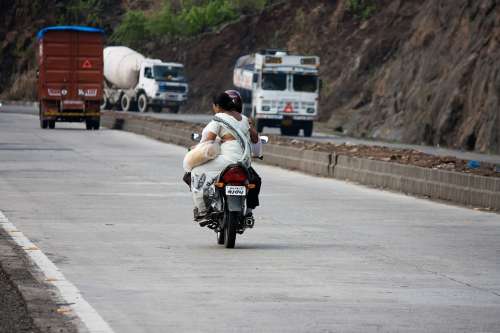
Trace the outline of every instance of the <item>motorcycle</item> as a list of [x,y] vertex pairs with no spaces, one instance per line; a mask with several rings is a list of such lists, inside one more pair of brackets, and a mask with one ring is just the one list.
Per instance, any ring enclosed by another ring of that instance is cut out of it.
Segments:
[[[206,227],[216,232],[217,236],[217,243],[226,247],[224,248],[234,248],[237,234],[242,235],[246,229],[253,229],[255,220],[252,215],[246,215],[246,200],[248,192],[255,189],[256,185],[252,183],[249,171],[243,164],[233,164],[226,167],[219,175],[208,189],[207,200],[209,211],[207,219],[199,223],[201,227]],[[200,141],[201,135],[193,132],[192,137],[193,141]],[[267,136],[260,136],[261,144],[266,144],[269,140]],[[260,155],[259,159],[264,158]]]

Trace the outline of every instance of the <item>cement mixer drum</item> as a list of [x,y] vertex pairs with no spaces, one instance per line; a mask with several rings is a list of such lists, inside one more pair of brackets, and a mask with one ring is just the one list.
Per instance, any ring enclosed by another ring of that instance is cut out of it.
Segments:
[[141,63],[146,59],[141,54],[127,47],[121,46],[113,46],[111,47],[106,47],[103,52],[104,60],[104,76],[108,82],[112,83],[116,88],[125,89],[129,89],[135,87],[138,82]]

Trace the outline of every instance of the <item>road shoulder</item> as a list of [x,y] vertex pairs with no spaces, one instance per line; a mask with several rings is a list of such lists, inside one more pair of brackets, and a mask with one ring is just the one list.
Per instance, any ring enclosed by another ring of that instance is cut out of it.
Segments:
[[6,332],[15,333],[19,332],[62,333],[69,333],[78,332],[77,326],[78,318],[64,313],[64,304],[60,303],[55,288],[44,282],[44,277],[27,257],[25,253],[11,238],[4,229],[0,227],[0,332]]

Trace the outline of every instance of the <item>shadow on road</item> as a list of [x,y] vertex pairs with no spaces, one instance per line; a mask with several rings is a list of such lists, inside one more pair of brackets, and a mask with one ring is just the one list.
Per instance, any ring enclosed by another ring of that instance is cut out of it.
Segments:
[[[324,249],[340,248],[342,246],[334,243],[328,244],[292,244],[294,243],[287,244],[279,243],[281,244],[247,243],[243,243],[239,244],[237,243],[234,249],[231,249],[231,251],[238,250],[295,250]],[[209,249],[226,249],[222,246],[212,245],[202,246],[202,248]]]

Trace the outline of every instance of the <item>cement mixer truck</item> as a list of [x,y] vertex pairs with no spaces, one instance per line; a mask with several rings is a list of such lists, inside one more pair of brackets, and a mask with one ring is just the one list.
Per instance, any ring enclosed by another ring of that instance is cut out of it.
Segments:
[[245,114],[251,116],[255,119],[257,129],[260,133],[264,127],[280,127],[282,135],[297,136],[302,128],[305,137],[311,137],[313,130],[313,121],[318,118],[318,105],[320,85],[319,74],[320,59],[316,56],[291,55],[282,50],[264,50],[258,53],[247,55],[239,58],[235,66],[233,74],[233,82],[236,89],[240,91],[243,101]]
[[159,112],[164,108],[168,108],[172,113],[177,113],[182,105],[186,103],[188,94],[188,86],[184,73],[184,67],[181,63],[166,62],[156,59],[150,59],[129,48],[121,46],[113,46],[104,48],[104,94],[101,109],[110,109],[114,106],[117,110],[147,112],[150,108],[155,112]]

